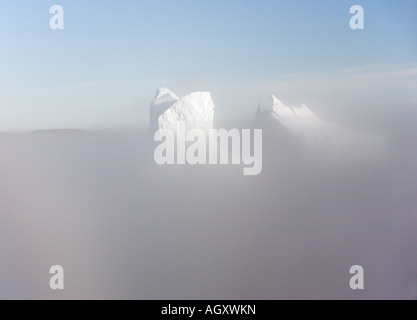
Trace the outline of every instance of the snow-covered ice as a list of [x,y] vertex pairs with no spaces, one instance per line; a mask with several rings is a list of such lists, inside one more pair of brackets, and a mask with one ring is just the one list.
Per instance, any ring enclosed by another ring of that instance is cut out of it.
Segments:
[[359,132],[345,128],[336,123],[326,122],[316,115],[304,104],[300,107],[288,106],[272,94],[272,104],[266,107],[258,106],[257,121],[262,123],[267,119],[273,119],[294,137],[303,141],[305,145],[321,149],[325,147],[327,151],[334,155],[340,151],[345,155],[347,150],[350,155],[361,158],[374,157],[380,157],[384,152],[387,139],[383,136],[372,134]]
[[158,128],[158,121],[159,117],[175,103],[181,99],[167,88],[159,88],[155,98],[152,102],[150,108],[150,132],[155,132]]
[[207,132],[209,129],[213,129],[214,109],[215,108],[210,92],[195,92],[187,95],[181,99],[165,87],[158,90],[156,98],[151,104],[151,121],[150,130],[165,129],[169,129],[176,133],[178,123],[181,122],[185,123],[185,130],[199,129]]

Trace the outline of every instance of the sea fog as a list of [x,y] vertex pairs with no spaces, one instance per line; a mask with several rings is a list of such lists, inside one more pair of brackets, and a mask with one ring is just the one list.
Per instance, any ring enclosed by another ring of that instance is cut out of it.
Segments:
[[[417,207],[416,132],[411,119],[403,119],[400,126],[386,127],[387,145],[383,155],[373,158],[351,159],[349,149],[335,158],[328,157],[325,150],[308,150],[296,141],[280,137],[275,129],[265,128],[263,144],[263,170],[259,176],[243,176],[241,166],[157,166],[153,159],[153,148],[146,131],[122,132],[59,130],[41,131],[17,135],[0,134],[0,264],[0,298],[47,299],[75,298],[126,299],[415,299],[417,295]],[[49,287],[49,267],[60,264],[65,270],[65,291],[52,291]],[[349,285],[349,268],[354,265],[362,265],[365,271],[365,290],[353,291]]]

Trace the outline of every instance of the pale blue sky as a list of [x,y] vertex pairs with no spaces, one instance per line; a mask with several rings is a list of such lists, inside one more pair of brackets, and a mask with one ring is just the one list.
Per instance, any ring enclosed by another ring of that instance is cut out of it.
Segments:
[[[355,95],[354,86],[357,77],[344,79],[343,75],[353,68],[368,80],[377,79],[380,87],[372,89],[383,94],[388,87],[398,90],[397,95],[402,97],[401,103],[417,103],[416,91],[417,69],[417,1],[339,1],[218,0],[110,1],[53,0],[25,1],[2,0],[0,4],[0,131],[26,130],[69,127],[91,129],[99,128],[147,126],[149,104],[159,86],[167,86],[180,96],[192,91],[212,91],[220,115],[231,118],[249,114],[255,109],[257,100],[273,93],[292,100],[288,103],[307,102],[328,105],[349,94]],[[62,5],[65,11],[65,29],[53,31],[49,27],[49,8],[55,4]],[[365,30],[354,31],[349,28],[350,6],[361,4],[365,11]],[[329,84],[334,84],[334,76],[339,79],[340,86],[330,88],[341,95],[330,94]],[[329,79],[309,94],[310,84]],[[362,101],[367,91],[359,88]],[[292,88],[288,87],[287,77],[292,77]],[[381,82],[381,73],[390,75]],[[339,109],[345,105],[342,100]]]

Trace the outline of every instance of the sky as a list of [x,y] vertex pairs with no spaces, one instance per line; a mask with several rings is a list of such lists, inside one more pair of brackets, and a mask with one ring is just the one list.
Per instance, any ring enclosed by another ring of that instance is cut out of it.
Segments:
[[[218,117],[233,121],[253,116],[259,100],[274,94],[289,104],[306,103],[314,110],[335,120],[353,119],[358,111],[351,106],[361,109],[371,120],[375,106],[388,110],[393,104],[411,108],[417,105],[417,1],[306,1],[246,1],[161,0],[151,1],[26,1],[1,0],[0,9],[0,132],[66,128],[77,129],[140,128],[149,125],[149,105],[159,87],[168,87],[180,96],[196,91],[211,91]],[[364,8],[365,30],[350,30],[350,7],[358,4]],[[50,30],[50,7],[57,4],[64,8],[64,30]]]

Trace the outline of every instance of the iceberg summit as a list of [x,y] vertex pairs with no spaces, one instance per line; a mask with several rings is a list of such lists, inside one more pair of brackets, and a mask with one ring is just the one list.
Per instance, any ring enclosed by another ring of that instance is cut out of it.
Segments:
[[178,98],[173,92],[166,88],[159,88],[155,100],[151,103],[150,114],[150,132],[153,133],[159,129],[169,129],[176,133],[178,122],[184,122],[186,131],[194,129],[199,129],[208,132],[208,130],[213,129],[214,108],[215,108],[210,92],[197,92],[189,94],[182,98]]
[[[162,88],[157,91],[156,97],[151,104],[151,120],[150,129],[152,134],[155,127],[154,141],[159,143],[154,149],[154,160],[159,165],[209,165],[226,164],[239,165],[244,164],[243,175],[259,175],[262,170],[262,129],[252,129],[230,129],[213,129],[214,105],[210,92],[198,92],[192,93],[180,99],[168,89]],[[254,138],[250,137],[253,131]]]
[[182,165],[186,164],[195,165],[220,164],[245,165],[244,175],[259,175],[262,170],[262,130],[266,129],[268,136],[272,135],[274,144],[267,147],[286,152],[286,146],[294,145],[307,154],[316,154],[321,155],[326,159],[363,161],[381,159],[385,153],[386,145],[386,137],[358,132],[347,129],[337,124],[327,122],[318,117],[304,104],[299,107],[288,106],[275,96],[271,96],[272,104],[263,110],[259,105],[256,120],[262,126],[250,129],[214,129],[213,124],[215,107],[210,92],[194,92],[180,98],[167,88],[159,88],[150,108],[150,132],[154,141],[158,143],[154,150],[154,160],[159,165]]
[[181,99],[176,96],[173,92],[166,88],[159,88],[155,98],[151,104],[150,109],[150,126],[149,130],[152,134],[159,129],[158,119],[162,114],[178,101]]
[[305,105],[298,107],[290,106],[286,105],[275,96],[271,95],[272,105],[267,106],[266,108],[259,105],[255,123],[259,124],[263,127],[271,124],[282,129],[306,147],[316,149],[322,152],[324,147],[329,155],[344,155],[349,154],[350,158],[363,159],[374,159],[380,157],[385,154],[386,144],[386,137],[353,131],[343,127],[338,124],[326,122],[317,116]]

